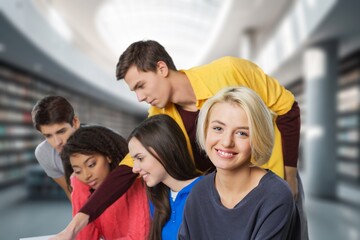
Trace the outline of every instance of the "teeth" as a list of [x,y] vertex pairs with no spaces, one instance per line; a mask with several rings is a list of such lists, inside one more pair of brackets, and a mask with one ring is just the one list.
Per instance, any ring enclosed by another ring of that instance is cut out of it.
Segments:
[[218,149],[218,153],[221,155],[225,156],[226,157],[230,157],[234,155],[233,153],[226,152],[219,150]]

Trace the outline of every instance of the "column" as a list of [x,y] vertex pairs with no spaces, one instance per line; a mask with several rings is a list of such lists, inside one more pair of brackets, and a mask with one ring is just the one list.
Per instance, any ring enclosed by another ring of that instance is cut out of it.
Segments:
[[305,170],[305,191],[310,195],[314,197],[327,198],[331,199],[336,197],[336,93],[338,73],[338,58],[337,53],[338,47],[336,41],[327,41],[310,47],[305,51],[304,58],[305,94],[304,93],[306,110],[305,116],[305,140],[304,144]]

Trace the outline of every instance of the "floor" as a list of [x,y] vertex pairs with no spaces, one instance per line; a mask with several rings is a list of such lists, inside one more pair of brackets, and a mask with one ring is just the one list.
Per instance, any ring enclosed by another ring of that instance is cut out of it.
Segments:
[[342,203],[317,199],[308,198],[306,204],[306,208],[308,217],[308,221],[309,233],[310,240],[360,240],[360,211],[359,207],[350,206],[346,204]]
[[[8,240],[17,240],[21,238],[54,234],[60,231],[64,228],[71,217],[71,208],[70,203],[65,200],[57,201],[53,200],[47,201],[36,201],[27,199],[26,190],[22,185],[17,187],[12,187],[5,191],[0,191],[0,225],[1,239]],[[306,202],[306,206],[308,217],[310,240],[360,240],[360,208],[347,204],[319,199],[315,199],[307,196]]]
[[9,240],[18,240],[21,238],[25,238],[37,236],[50,235],[61,231],[67,224],[71,217],[71,206],[69,201],[65,200],[31,200],[27,198],[27,193],[24,186],[16,186],[4,191],[3,189],[0,193],[0,231],[1,235],[0,239]]

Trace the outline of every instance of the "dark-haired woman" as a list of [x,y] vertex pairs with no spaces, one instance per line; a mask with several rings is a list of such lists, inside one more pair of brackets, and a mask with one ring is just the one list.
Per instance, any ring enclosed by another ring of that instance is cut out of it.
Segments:
[[148,196],[151,201],[152,224],[151,224],[149,240],[168,240],[177,239],[178,232],[182,219],[185,202],[192,188],[201,178],[188,152],[185,137],[182,131],[176,122],[170,117],[166,115],[155,115],[142,122],[138,127],[133,130],[128,139],[129,152],[134,161],[133,172],[138,173],[146,184]]
[[[68,140],[61,153],[61,157],[63,162],[67,184],[71,191],[71,196],[73,211],[75,215],[81,207],[91,195],[91,193],[99,187],[107,176],[114,168],[118,166],[119,162],[128,152],[127,143],[125,139],[115,132],[107,128],[98,126],[86,126],[78,129]],[[148,201],[143,183],[138,178],[130,189],[120,198],[115,202],[101,215],[95,220],[80,231],[76,238],[78,240],[120,239],[131,239],[135,240],[146,239],[150,226],[150,221]]]

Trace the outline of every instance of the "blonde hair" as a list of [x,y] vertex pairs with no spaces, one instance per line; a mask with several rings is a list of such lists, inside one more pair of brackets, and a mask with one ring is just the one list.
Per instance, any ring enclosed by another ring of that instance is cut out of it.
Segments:
[[201,149],[205,150],[205,142],[209,118],[213,106],[218,103],[225,103],[234,104],[242,108],[246,112],[249,122],[249,123],[251,154],[251,163],[257,166],[265,164],[271,156],[274,143],[274,128],[273,117],[275,114],[269,109],[267,107],[263,101],[258,95],[257,93],[250,89],[245,87],[228,87],[221,90],[215,95],[207,100],[202,107],[200,111],[197,126],[197,140]]

